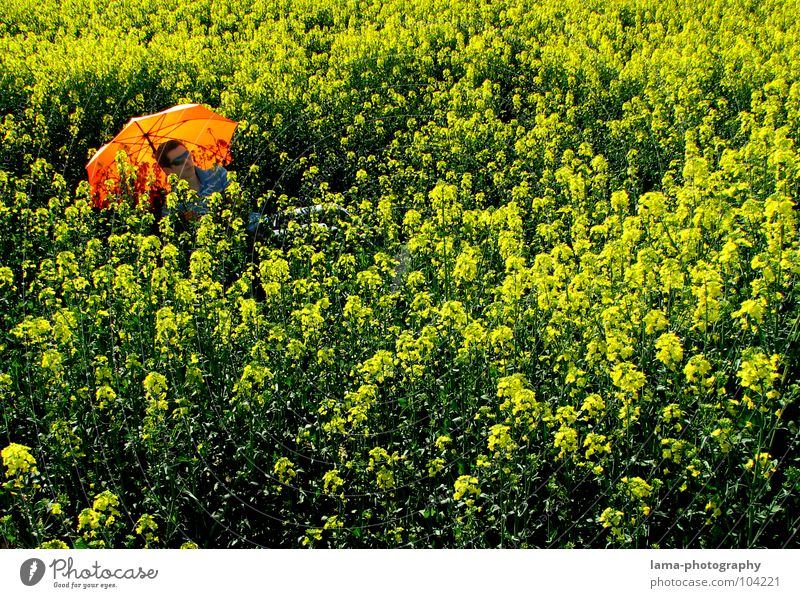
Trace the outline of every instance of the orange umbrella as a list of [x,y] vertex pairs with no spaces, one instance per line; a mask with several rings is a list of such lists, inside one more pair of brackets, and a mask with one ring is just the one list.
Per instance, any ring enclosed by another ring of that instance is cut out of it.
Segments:
[[192,154],[194,164],[202,169],[210,168],[216,164],[225,165],[231,161],[230,142],[238,123],[223,117],[198,104],[181,104],[160,112],[131,119],[117,136],[97,151],[86,166],[95,206],[107,207],[107,194],[120,192],[122,178],[116,158],[118,151],[124,151],[135,175],[135,188],[137,195],[154,188],[166,188],[166,177],[162,170],[156,167],[155,152],[161,144],[171,139],[179,140]]

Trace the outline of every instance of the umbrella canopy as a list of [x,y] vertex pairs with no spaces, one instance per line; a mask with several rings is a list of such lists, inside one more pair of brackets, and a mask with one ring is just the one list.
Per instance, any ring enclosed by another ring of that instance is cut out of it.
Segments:
[[166,177],[162,170],[156,167],[155,151],[163,143],[172,139],[180,141],[192,154],[194,165],[206,170],[216,164],[225,165],[230,162],[230,142],[238,123],[217,114],[199,104],[181,104],[160,112],[131,119],[114,139],[99,149],[86,166],[95,204],[99,206],[106,206],[108,192],[120,192],[122,174],[115,156],[122,150],[126,155],[135,179],[135,189],[139,194],[153,188],[166,188]]

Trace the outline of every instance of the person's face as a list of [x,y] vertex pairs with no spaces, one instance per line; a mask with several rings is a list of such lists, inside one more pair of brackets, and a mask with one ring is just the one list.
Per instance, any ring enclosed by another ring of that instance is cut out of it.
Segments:
[[178,146],[166,154],[171,166],[163,168],[167,174],[176,174],[179,178],[189,181],[194,168],[191,155],[186,148],[182,146]]

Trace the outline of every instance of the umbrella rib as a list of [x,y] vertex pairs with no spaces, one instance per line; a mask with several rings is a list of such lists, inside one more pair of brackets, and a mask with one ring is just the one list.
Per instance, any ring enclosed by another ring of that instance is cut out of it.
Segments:
[[[157,150],[151,139],[155,139],[160,142],[169,138],[162,133],[162,124],[166,118],[167,114],[160,114],[151,128],[146,133],[137,120],[136,125],[142,133],[143,137],[147,140],[154,154],[158,151]],[[173,129],[177,125],[172,125]]]
[[153,152],[155,156],[156,150],[156,149],[149,136],[149,133],[144,131],[144,130],[138,122],[136,122],[136,124],[139,129],[142,133],[143,136],[147,141],[153,151]]

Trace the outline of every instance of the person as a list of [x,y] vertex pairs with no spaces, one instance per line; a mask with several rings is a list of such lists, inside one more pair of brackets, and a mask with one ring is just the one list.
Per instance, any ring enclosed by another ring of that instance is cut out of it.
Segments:
[[[229,186],[226,169],[218,165],[208,169],[201,169],[194,164],[191,152],[178,140],[169,140],[159,146],[156,152],[156,161],[167,176],[174,174],[179,178],[188,182],[190,188],[197,192],[198,198],[192,201],[178,203],[177,210],[186,220],[196,220],[209,211],[208,204],[206,198],[216,192],[222,192]],[[160,210],[163,217],[171,212],[165,203]]]
[[[216,192],[222,192],[228,187],[230,182],[227,177],[227,171],[221,166],[217,165],[210,169],[201,169],[194,164],[192,155],[180,141],[174,140],[169,140],[159,146],[156,152],[156,161],[167,176],[174,174],[179,178],[188,182],[190,188],[197,192],[199,198],[195,201],[178,203],[177,210],[185,220],[197,220],[203,215],[208,213],[209,209],[206,198]],[[262,212],[250,212],[246,228],[251,235],[255,236],[264,219]],[[166,216],[170,211],[163,202],[161,209],[161,216]]]
[[[230,182],[227,177],[227,171],[219,165],[207,170],[201,169],[195,165],[190,151],[179,140],[168,140],[157,148],[155,157],[158,164],[167,175],[174,174],[179,178],[188,182],[190,188],[197,192],[197,200],[178,203],[177,209],[181,216],[187,220],[196,220],[209,211],[206,198],[216,192],[222,192],[228,187]],[[280,224],[281,219],[278,213],[269,218],[262,212],[249,212],[246,228],[250,234],[251,242],[268,235],[282,236],[286,231]],[[290,220],[324,211],[322,204],[294,209],[286,215]],[[165,202],[162,202],[161,216],[165,216],[171,212]],[[339,213],[349,217],[350,213],[338,206],[333,206]],[[335,231],[337,227],[329,227],[323,224],[318,225]]]

